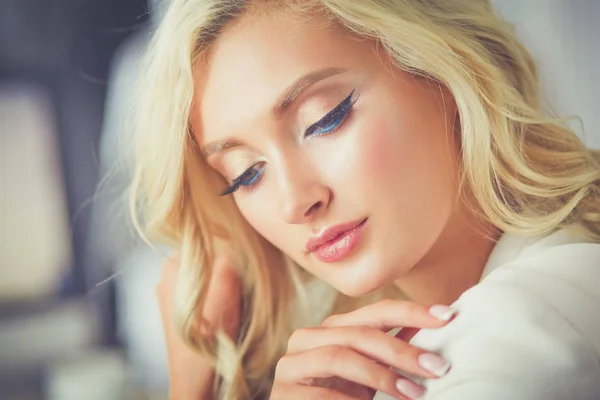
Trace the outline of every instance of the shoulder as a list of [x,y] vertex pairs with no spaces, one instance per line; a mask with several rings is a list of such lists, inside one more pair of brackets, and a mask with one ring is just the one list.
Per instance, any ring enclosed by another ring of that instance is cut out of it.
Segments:
[[534,240],[524,247],[516,258],[494,269],[481,283],[465,293],[458,301],[469,309],[475,308],[477,303],[495,305],[499,310],[516,308],[524,323],[541,312],[549,323],[562,321],[566,323],[584,339],[588,340],[597,353],[600,354],[600,321],[597,317],[597,308],[600,303],[600,244],[588,242],[567,231],[560,231],[543,238]]
[[600,245],[575,240],[569,235],[550,236],[530,244],[520,252],[518,257],[495,269],[478,285],[464,293],[454,305],[460,313],[450,325],[438,330],[423,330],[413,339],[412,344],[440,353],[452,363],[452,370],[446,377],[426,382],[429,393],[427,399],[434,400],[484,398],[492,400],[510,398],[547,399],[551,400],[568,398],[595,399],[600,391],[600,320],[597,315],[600,302]]

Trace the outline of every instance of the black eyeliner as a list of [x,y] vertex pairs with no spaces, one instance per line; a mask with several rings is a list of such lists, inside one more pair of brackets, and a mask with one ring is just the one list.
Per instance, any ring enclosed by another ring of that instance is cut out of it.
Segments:
[[222,191],[219,195],[220,196],[224,196],[232,193],[238,189],[240,184],[239,183],[239,182],[234,181],[233,184],[228,187]]
[[[353,101],[351,100],[356,90],[353,90],[345,99],[318,121],[307,128],[304,134],[304,137],[310,136],[323,125],[332,125],[327,121],[331,120],[338,125],[331,130],[331,131],[335,130],[348,116],[357,99]],[[224,196],[235,192],[241,185],[245,175],[257,165],[255,164],[242,173],[241,175],[233,180],[230,186],[223,190],[218,196]],[[330,133],[329,131],[320,134]]]
[[338,117],[342,117],[339,119],[344,119],[354,104],[355,102],[351,101],[355,91],[354,89],[348,96],[333,109],[322,118],[318,121],[307,128],[304,134],[304,137],[310,136],[312,134],[326,121],[332,119],[337,119]]
[[224,190],[223,190],[219,196],[224,196],[229,194],[232,193],[238,189],[241,184],[241,181],[245,175],[250,169],[254,168],[255,164],[245,171],[238,177],[233,180],[231,185]]
[[242,186],[242,181],[248,172],[249,172],[255,167],[259,164],[258,163],[253,165],[246,170],[238,177],[233,180],[231,185],[222,191],[219,195],[220,196],[224,196],[229,194],[232,193],[238,189],[241,184]]

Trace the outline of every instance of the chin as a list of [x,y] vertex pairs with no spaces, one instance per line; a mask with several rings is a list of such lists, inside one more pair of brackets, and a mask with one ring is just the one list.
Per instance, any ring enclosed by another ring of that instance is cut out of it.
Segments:
[[385,286],[385,282],[372,281],[366,280],[358,280],[355,282],[348,282],[344,285],[334,285],[338,291],[347,296],[355,298],[365,296]]
[[352,261],[344,265],[337,266],[336,271],[332,271],[325,276],[321,275],[321,278],[338,291],[343,294],[350,297],[356,298],[368,295],[388,285],[389,283],[394,281],[393,271],[387,271],[383,269],[372,268],[372,265],[379,263],[369,257]]

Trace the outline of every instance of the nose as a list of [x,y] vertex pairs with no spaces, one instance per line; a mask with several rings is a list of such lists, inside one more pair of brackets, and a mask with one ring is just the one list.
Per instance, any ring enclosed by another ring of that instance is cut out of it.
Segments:
[[305,163],[293,162],[295,163],[289,163],[286,167],[279,169],[278,186],[280,201],[280,212],[284,221],[290,224],[302,224],[312,219],[328,207],[332,198],[332,194],[331,190],[320,178],[315,168]]

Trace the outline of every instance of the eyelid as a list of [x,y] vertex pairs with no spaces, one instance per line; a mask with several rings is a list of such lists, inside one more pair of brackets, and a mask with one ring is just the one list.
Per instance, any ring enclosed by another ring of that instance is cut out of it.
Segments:
[[[352,108],[358,100],[360,96],[353,99],[356,90],[352,90],[352,92],[339,103],[324,116],[315,123],[309,126],[305,131],[304,137],[313,136],[306,134],[311,130],[316,131],[319,127],[322,124],[328,119],[339,116],[340,121],[336,122],[337,125],[342,124],[352,110]],[[242,186],[249,190],[253,188],[257,183],[257,182],[247,185],[242,184],[243,177],[257,166],[264,161],[260,161],[255,163],[245,170],[239,176],[232,180],[232,183],[219,195],[222,196],[236,192]],[[260,171],[258,179],[262,179],[263,169]]]
[[[345,108],[344,112],[343,119],[349,113],[356,102],[357,102],[358,98],[354,99],[352,98],[356,90],[352,90],[352,92],[346,97],[324,116],[316,122],[311,125],[306,129],[304,133],[304,137],[308,137],[312,135],[319,127],[326,120],[335,116],[339,113],[342,112],[342,108]],[[343,106],[347,103],[346,107]]]
[[234,184],[241,184],[241,182],[244,178],[245,174],[246,175],[256,167],[256,166],[261,163],[255,163],[244,171],[237,177],[231,182]]
[[[247,187],[241,181],[243,180],[244,176],[260,164],[264,162],[261,161],[254,164],[241,173],[239,176],[232,180],[232,182],[226,189],[221,192],[220,196],[222,196],[235,192],[238,188],[242,186]],[[261,179],[261,177],[264,172],[264,166],[260,170],[259,177],[256,179]],[[251,186],[257,183],[255,182]]]

